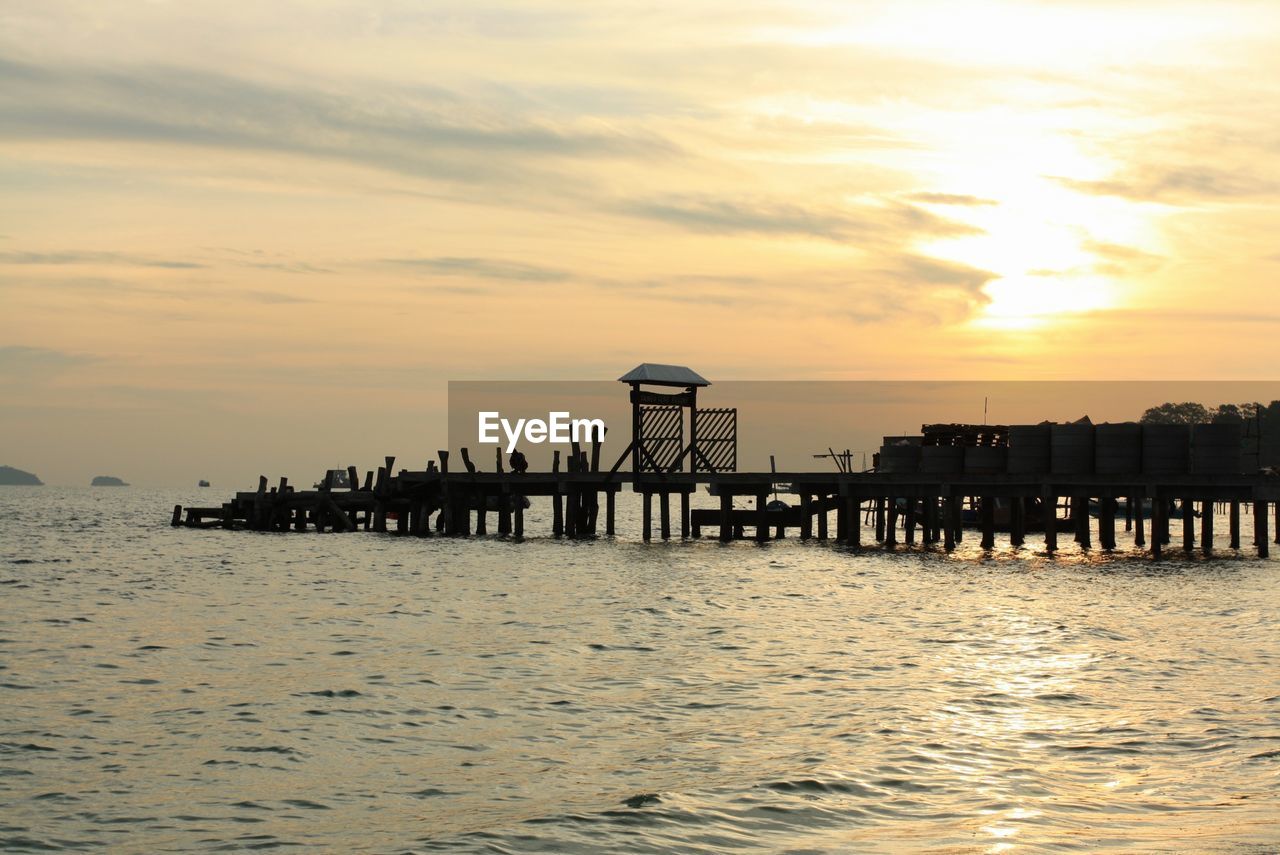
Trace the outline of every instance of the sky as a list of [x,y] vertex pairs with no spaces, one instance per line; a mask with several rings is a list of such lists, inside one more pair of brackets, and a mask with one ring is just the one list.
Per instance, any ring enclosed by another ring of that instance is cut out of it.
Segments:
[[70,485],[107,473],[141,484],[251,484],[259,473],[304,480],[325,467],[428,456],[445,442],[448,379],[613,379],[643,360],[690,365],[709,379],[1275,379],[1280,347],[1280,6],[1272,2],[763,2],[402,2],[395,0],[272,2],[4,0],[0,23],[0,461]]

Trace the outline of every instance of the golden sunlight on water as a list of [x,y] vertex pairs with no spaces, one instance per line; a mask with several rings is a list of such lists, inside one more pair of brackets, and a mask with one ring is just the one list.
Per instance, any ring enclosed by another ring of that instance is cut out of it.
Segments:
[[[718,853],[728,851],[989,853],[1189,851],[1243,854],[1275,850],[1280,717],[1274,561],[1239,555],[1153,562],[1123,548],[1109,559],[1065,546],[1056,559],[1003,542],[987,556],[969,539],[953,554],[917,549],[855,552],[788,539],[767,544],[593,542],[418,539],[367,534],[302,536],[170,529],[164,509],[196,495],[128,488],[110,493],[43,487],[0,495],[0,515],[30,536],[1,540],[0,803],[5,819],[0,846],[11,851],[222,851],[314,845],[332,851]],[[638,503],[625,492],[619,502],[620,531],[636,531]],[[546,530],[543,507],[529,510],[530,531]]]

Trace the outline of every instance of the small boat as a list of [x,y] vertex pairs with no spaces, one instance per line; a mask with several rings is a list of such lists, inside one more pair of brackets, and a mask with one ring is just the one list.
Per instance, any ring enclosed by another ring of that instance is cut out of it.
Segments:
[[211,486],[210,482],[206,480],[202,479],[198,481],[198,487],[207,488]]

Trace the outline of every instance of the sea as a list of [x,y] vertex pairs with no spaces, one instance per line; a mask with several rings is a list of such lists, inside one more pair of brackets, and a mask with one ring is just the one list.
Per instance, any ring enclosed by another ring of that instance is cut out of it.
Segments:
[[639,543],[639,502],[623,493],[616,539],[554,540],[544,499],[526,514],[527,539],[420,539],[384,534],[251,533],[169,527],[173,504],[217,504],[224,490],[114,488],[0,487],[0,851],[153,853],[270,850],[351,853],[920,853],[1143,852],[1268,853],[1280,851],[1280,558],[1257,559],[1246,515],[1244,550],[1227,549],[1223,518],[1213,559],[1173,549],[1158,563],[1141,554],[1124,533],[1112,555],[1069,542],[1050,560],[1039,536],[985,553],[971,534],[953,553],[918,546],[856,551],[811,541]]

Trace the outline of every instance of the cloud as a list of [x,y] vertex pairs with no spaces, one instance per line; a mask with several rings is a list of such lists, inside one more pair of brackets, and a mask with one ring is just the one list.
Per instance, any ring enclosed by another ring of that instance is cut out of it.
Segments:
[[1120,197],[1138,201],[1167,202],[1181,202],[1207,200],[1228,201],[1273,196],[1280,192],[1280,182],[1263,177],[1253,170],[1240,169],[1236,170],[1201,166],[1169,167],[1140,167],[1129,174],[1109,180],[1078,180],[1060,176],[1047,176],[1074,191],[1090,195]]
[[93,362],[95,358],[84,354],[38,347],[9,345],[0,347],[0,377],[27,378],[46,375]]
[[964,206],[988,206],[1000,204],[995,200],[969,195],[934,192],[918,192],[905,197],[912,201],[929,204]]
[[438,276],[468,277],[526,282],[563,282],[573,277],[568,272],[552,268],[498,259],[471,257],[433,257],[429,258],[393,258],[383,259],[383,263],[394,265]]
[[89,251],[27,252],[0,252],[0,264],[17,265],[66,265],[99,264],[185,270],[190,269],[202,269],[208,266],[197,262],[153,258],[112,252]]
[[0,137],[23,140],[107,140],[253,150],[335,159],[394,172],[460,182],[521,179],[529,162],[591,158],[656,158],[678,153],[674,144],[641,127],[627,130],[617,124],[573,118],[557,120],[488,103],[438,87],[337,91],[261,83],[229,75],[175,67],[146,66],[114,70],[87,67],[49,68],[0,60],[0,84],[9,91],[0,111]]
[[657,221],[692,231],[719,234],[748,233],[785,236],[804,236],[840,241],[858,238],[878,238],[904,241],[916,236],[949,236],[977,233],[977,228],[942,218],[916,207],[899,203],[813,206],[759,197],[728,197],[709,195],[671,195],[661,197],[622,202],[615,205],[614,210],[625,215]]

